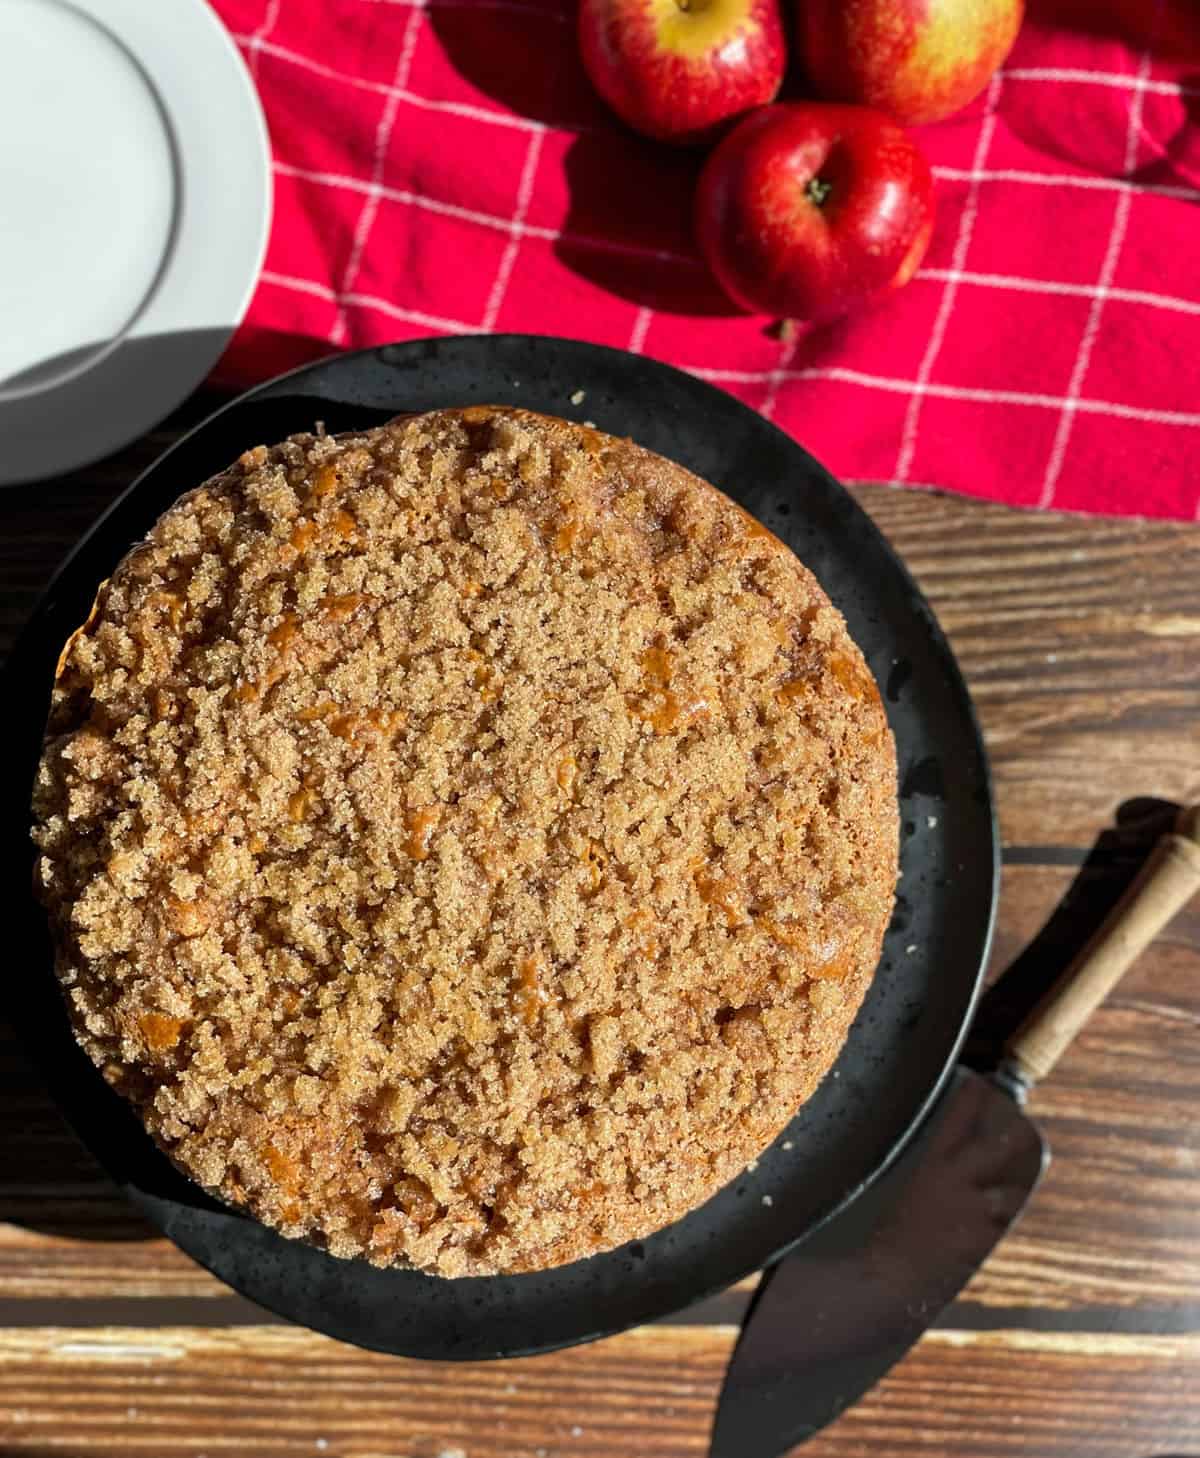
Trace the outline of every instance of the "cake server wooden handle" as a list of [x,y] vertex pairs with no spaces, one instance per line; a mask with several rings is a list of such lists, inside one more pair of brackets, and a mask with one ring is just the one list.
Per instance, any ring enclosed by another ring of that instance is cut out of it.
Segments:
[[1006,1048],[1007,1064],[1023,1083],[1031,1085],[1047,1075],[1099,1004],[1106,998],[1134,960],[1200,888],[1200,804],[1180,813],[1173,831],[1161,837],[1138,876],[1093,937],[1014,1034]]

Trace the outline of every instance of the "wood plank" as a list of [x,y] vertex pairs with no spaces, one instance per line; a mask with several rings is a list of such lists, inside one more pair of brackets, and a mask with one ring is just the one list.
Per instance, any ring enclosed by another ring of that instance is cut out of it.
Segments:
[[925,1454],[966,1458],[1037,1457],[1052,1453],[1070,1454],[1072,1458],[1140,1458],[1189,1452],[1200,1440],[1200,1349],[1195,1338],[1128,1339],[1100,1334],[1073,1337],[1020,1331],[977,1334],[941,1330],[929,1334],[871,1395],[801,1451],[809,1458],[915,1458]]
[[1012,1308],[1102,1309],[1138,1307],[1151,1330],[1200,1323],[1200,1132],[1193,1117],[1200,1090],[1200,1055],[1195,1022],[1146,1010],[1160,1007],[1152,980],[1147,976],[1099,1013],[1045,1087],[1035,1092],[1029,1108],[1049,1139],[1054,1161],[1025,1217],[963,1294],[965,1301]]
[[[1197,903],[1153,945],[1034,1099],[1030,1109],[1044,1126],[1055,1156],[1051,1171],[1023,1224],[998,1250],[967,1294],[969,1302],[989,1308],[1094,1312],[1103,1322],[1140,1311],[1147,1329],[1175,1328],[1200,1305],[1200,1135],[1194,1112],[1200,1096],[1200,976],[1200,908]],[[0,1040],[0,1146],[7,1154],[0,1172],[0,1299],[57,1303],[80,1298],[99,1303],[140,1299],[226,1299],[227,1289],[141,1223],[71,1135],[11,1043]],[[1032,942],[1079,874],[1075,867],[1020,864],[1004,868],[1002,931],[993,963],[995,973]],[[1082,876],[1067,934],[1045,943],[1044,962],[1033,968],[1033,991],[1065,960],[1081,932],[1111,902],[1130,866],[1112,864]],[[736,1302],[723,1308],[731,1320],[740,1313]]]
[[[1200,629],[1200,529],[1193,524],[1037,514],[920,491],[858,486],[853,491],[901,553],[929,597],[958,654],[979,708],[997,771],[1003,835],[1012,845],[1085,844],[1133,794],[1180,800],[1200,798],[1200,765],[1195,754],[1200,710],[1194,672]],[[55,483],[52,513],[40,493],[0,492],[0,649],[4,652],[57,562],[95,516],[176,434],[219,402],[200,396],[160,429],[111,461]]]
[[[457,1448],[476,1458],[492,1454],[624,1454],[638,1428],[653,1429],[645,1451],[667,1455],[703,1453],[705,1428],[734,1332],[720,1329],[649,1329],[580,1350],[510,1363],[449,1367],[377,1357],[289,1327],[223,1332],[165,1328],[0,1333],[0,1409],[25,1415],[0,1433],[5,1452],[22,1452],[19,1442],[36,1443],[39,1418],[69,1450],[116,1447],[162,1455],[206,1451],[285,1455],[320,1452],[365,1458],[367,1454],[440,1455]],[[135,1407],[136,1434],[128,1408]]]
[[[5,1454],[149,1453],[161,1458],[232,1453],[281,1458],[324,1453],[341,1458],[618,1458],[636,1452],[663,1458],[696,1458],[706,1452],[708,1426],[735,1333],[730,1327],[646,1327],[583,1349],[515,1362],[450,1367],[378,1357],[285,1326],[225,1331],[162,1327],[82,1331],[69,1328],[0,1333],[0,1444]],[[976,1458],[1068,1451],[1076,1458],[1147,1458],[1150,1453],[1184,1452],[1200,1441],[1200,1338],[944,1331],[929,1334],[872,1394],[803,1450],[814,1458],[875,1458],[876,1454]]]
[[1194,672],[1200,645],[1200,529],[1190,524],[1025,513],[933,494],[861,488],[857,495],[892,541],[929,597],[958,655],[980,714],[997,776],[1002,835],[1012,845],[1083,845],[1110,821],[1121,802],[1138,794],[1188,802],[1200,797],[1200,701]]

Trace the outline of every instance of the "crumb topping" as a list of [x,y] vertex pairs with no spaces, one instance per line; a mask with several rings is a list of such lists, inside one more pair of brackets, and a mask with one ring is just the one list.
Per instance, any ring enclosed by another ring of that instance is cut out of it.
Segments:
[[255,450],[170,509],[114,573],[61,658],[34,803],[40,889],[57,931],[59,970],[80,1042],[180,1166],[207,1189],[336,1254],[456,1275],[545,1268],[644,1235],[693,1208],[757,1155],[811,1092],[835,1057],[874,970],[896,883],[895,755],[876,687],[839,614],[792,554],[729,500],[673,463],[589,428],[509,409],[473,407],[410,417],[358,436],[302,436]]

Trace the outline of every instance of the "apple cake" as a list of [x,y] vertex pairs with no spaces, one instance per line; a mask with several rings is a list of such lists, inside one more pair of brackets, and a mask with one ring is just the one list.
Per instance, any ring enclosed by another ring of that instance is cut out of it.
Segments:
[[455,1276],[549,1268],[651,1233],[704,1201],[770,1142],[831,1067],[873,974],[895,893],[897,828],[895,752],[876,687],[840,615],[791,551],[721,493],[669,460],[593,429],[515,409],[476,406],[405,417],[356,435],[305,434],[255,449],[171,507],[105,583],[59,662],[34,804],[38,888],[55,932],[57,969],[79,1042],[174,1162],[202,1187],[278,1230],[339,1255]]

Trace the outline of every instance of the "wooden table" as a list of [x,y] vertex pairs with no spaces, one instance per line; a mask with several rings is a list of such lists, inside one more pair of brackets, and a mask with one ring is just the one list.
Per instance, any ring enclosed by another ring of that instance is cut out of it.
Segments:
[[[713,1406],[751,1282],[679,1317],[579,1350],[524,1361],[450,1368],[369,1355],[275,1320],[231,1293],[138,1221],[66,1130],[9,1036],[0,1031],[0,1455],[327,1455],[332,1458],[678,1458],[705,1454]],[[1054,1163],[1030,1211],[956,1303],[882,1385],[805,1450],[813,1458],[1022,1454],[1022,1458],[1191,1458],[1200,1453],[1200,901],[1146,953],[1031,1103],[1054,1148]],[[910,564],[954,642],[981,713],[996,771],[1005,865],[992,975],[1022,959],[987,1015],[996,1027],[1058,967],[1118,892],[1167,813],[1162,802],[1200,800],[1200,526],[1034,515],[936,495],[863,487],[856,494]],[[7,647],[64,550],[143,463],[214,402],[209,396],[115,460],[49,486],[0,492],[0,647]]]

